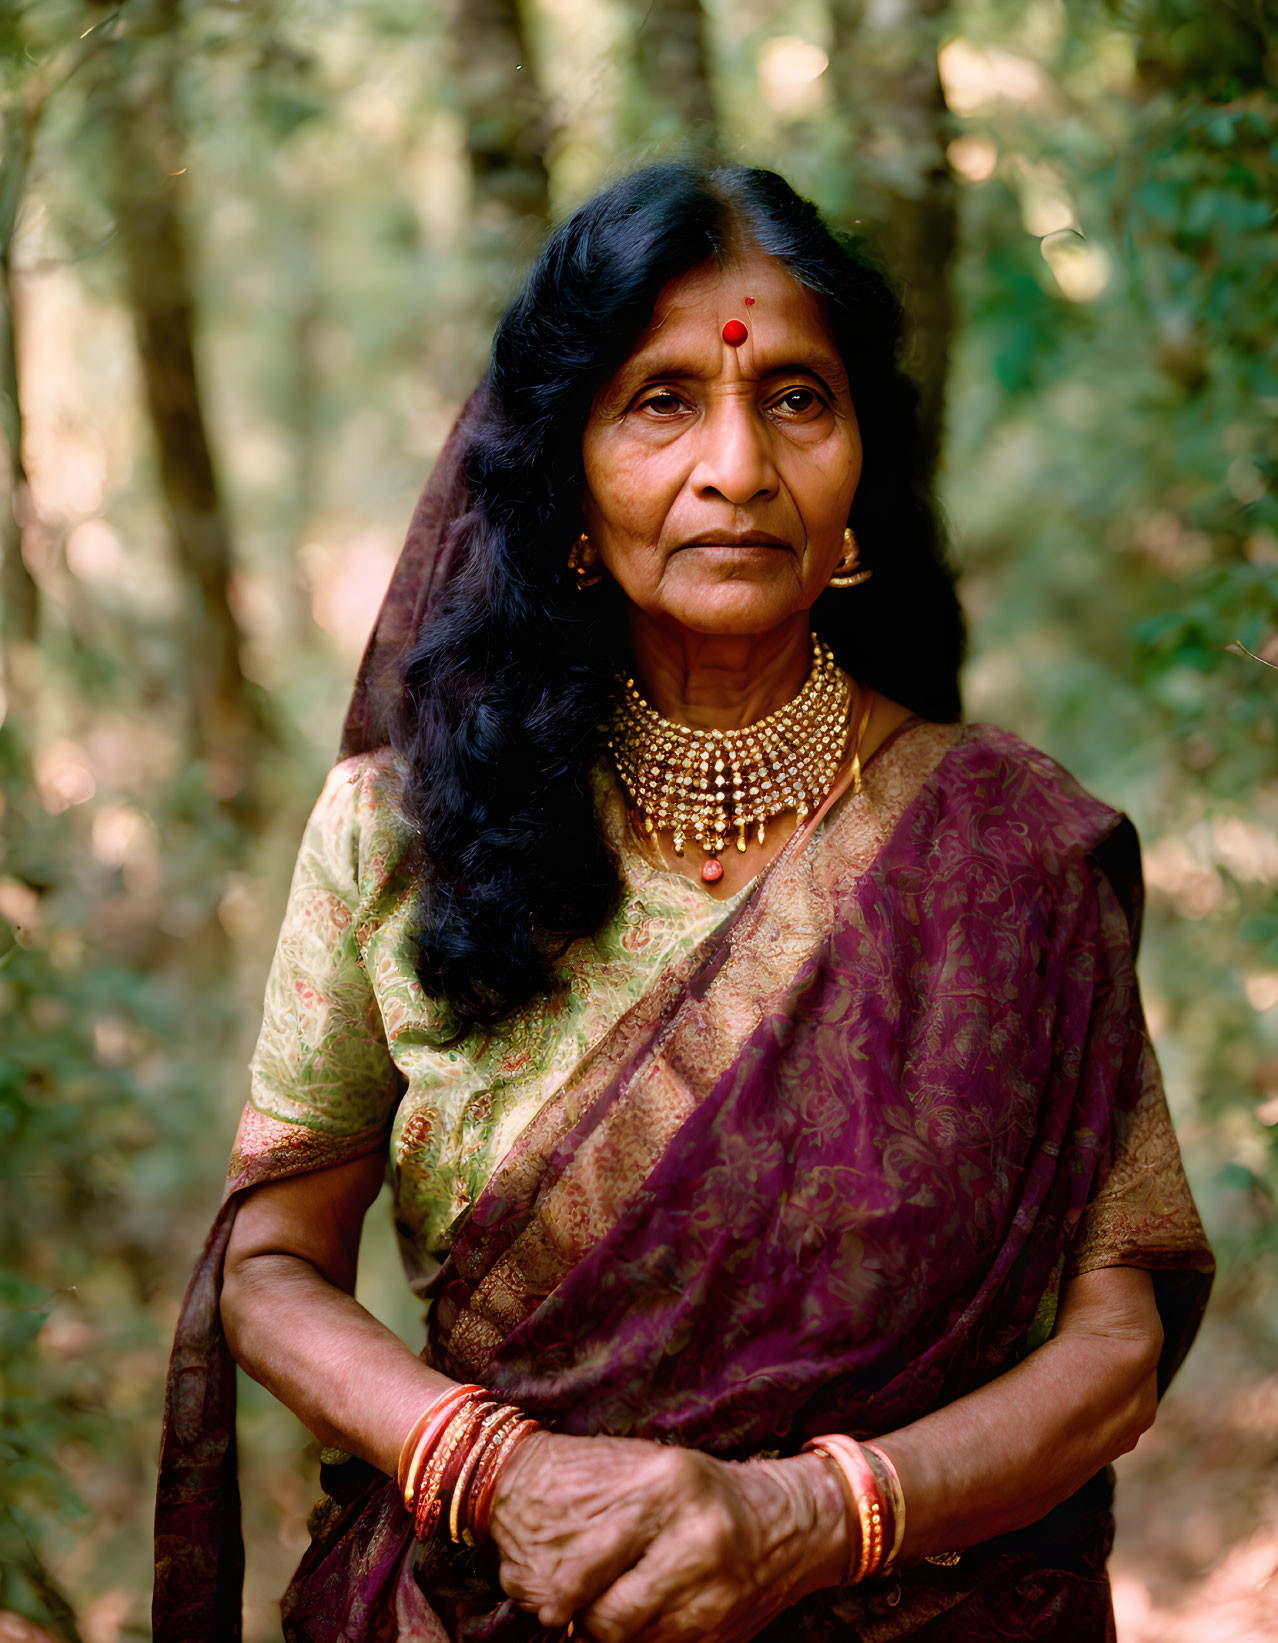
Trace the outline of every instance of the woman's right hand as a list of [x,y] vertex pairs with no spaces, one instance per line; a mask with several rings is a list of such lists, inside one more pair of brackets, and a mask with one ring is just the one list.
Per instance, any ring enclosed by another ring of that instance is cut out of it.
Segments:
[[491,1511],[490,1532],[502,1555],[501,1584],[523,1608],[536,1612],[543,1627],[561,1627],[638,1560],[687,1494],[689,1466],[705,1458],[688,1451],[639,1439],[561,1436],[542,1431],[524,1440],[503,1469]]
[[502,1555],[501,1582],[506,1592],[549,1628],[563,1627],[576,1615],[587,1620],[590,1635],[620,1643],[655,1626],[654,1637],[749,1637],[784,1607],[821,1585],[837,1583],[848,1559],[843,1494],[827,1464],[815,1456],[746,1465],[721,1462],[703,1453],[634,1439],[562,1437],[540,1432],[521,1445],[502,1474],[489,1526]]

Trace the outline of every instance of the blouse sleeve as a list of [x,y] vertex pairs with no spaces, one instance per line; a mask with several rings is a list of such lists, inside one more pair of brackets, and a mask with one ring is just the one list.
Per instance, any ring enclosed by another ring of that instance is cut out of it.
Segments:
[[402,1088],[402,1079],[390,1055],[377,1002],[359,950],[361,799],[369,785],[368,758],[346,760],[331,772],[305,830],[266,991],[263,1022],[251,1064],[250,1110],[264,1118],[339,1140],[388,1128]]
[[1105,1181],[1085,1210],[1067,1261],[1066,1278],[1107,1266],[1136,1265],[1153,1270],[1199,1263],[1207,1248],[1205,1235],[1186,1177],[1177,1140],[1171,1124],[1155,1052],[1145,1034],[1140,1060],[1140,1090],[1135,1106],[1118,1114],[1114,1161]]
[[[1085,1209],[1068,1253],[1063,1275],[1066,1280],[1104,1267],[1126,1265],[1151,1272],[1166,1340],[1159,1371],[1160,1388],[1165,1388],[1188,1349],[1205,1306],[1214,1270],[1213,1257],[1188,1183],[1167,1106],[1159,1066],[1136,990],[1133,986],[1131,1073],[1125,1086],[1130,1093],[1116,1113],[1111,1167]],[[1125,822],[1109,860],[1097,857],[1104,876],[1104,897],[1112,894],[1126,923],[1130,943],[1126,963],[1134,964],[1140,933],[1143,896],[1138,843],[1133,828]]]

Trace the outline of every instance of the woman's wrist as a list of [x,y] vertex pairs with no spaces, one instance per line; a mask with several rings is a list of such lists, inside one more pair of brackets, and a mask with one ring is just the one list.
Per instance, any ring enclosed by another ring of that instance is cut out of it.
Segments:
[[500,1523],[504,1507],[525,1487],[529,1477],[541,1479],[545,1472],[545,1449],[555,1435],[542,1429],[528,1435],[518,1446],[501,1469],[489,1506],[489,1520],[490,1534]]
[[859,1533],[857,1525],[848,1512],[845,1492],[834,1468],[818,1453],[805,1453],[776,1464],[785,1469],[789,1479],[802,1493],[809,1522],[804,1539],[804,1553],[794,1594],[795,1601],[813,1591],[843,1585]]

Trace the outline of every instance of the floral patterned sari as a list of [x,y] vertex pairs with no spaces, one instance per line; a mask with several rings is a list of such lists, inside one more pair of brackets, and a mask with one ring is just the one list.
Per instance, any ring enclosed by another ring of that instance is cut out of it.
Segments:
[[[585,1025],[561,999],[540,1001],[543,1085],[504,1099],[518,1066],[477,1086],[431,1062],[429,1005],[404,986],[402,908],[413,860],[387,845],[389,762],[350,760],[320,804],[345,804],[338,852],[298,879],[268,1008],[301,1035],[287,1090],[246,1110],[225,1202],[189,1291],[175,1345],[157,1520],[156,1638],[162,1643],[238,1638],[241,1560],[234,1475],[234,1373],[217,1317],[221,1263],[240,1193],[256,1184],[386,1149],[428,1313],[427,1361],[448,1375],[481,1382],[562,1432],[623,1434],[697,1447],[726,1458],[797,1450],[810,1434],[837,1429],[870,1438],[921,1417],[1004,1373],[1050,1334],[1062,1284],[1080,1271],[1122,1263],[1151,1270],[1166,1334],[1162,1386],[1186,1352],[1210,1287],[1211,1259],[1181,1171],[1133,974],[1140,864],[1133,830],[1043,755],[993,728],[910,722],[868,764],[865,783],[792,841],[744,894],[660,950],[660,960]],[[1038,1525],[972,1549],[951,1569],[923,1564],[888,1582],[815,1594],[759,1634],[773,1640],[1101,1639],[1113,1634],[1105,1563],[1112,1528],[1104,1473]],[[494,1548],[418,1547],[392,1481],[355,1460],[325,1467],[312,1545],[284,1601],[285,1636],[314,1643],[392,1639],[532,1640],[542,1634],[499,1590]],[[569,995],[594,998],[590,979],[625,957],[597,941]],[[311,1053],[326,1033],[355,1050],[348,1064]],[[314,940],[325,896],[353,909]],[[300,987],[293,969],[308,955],[329,977]]]

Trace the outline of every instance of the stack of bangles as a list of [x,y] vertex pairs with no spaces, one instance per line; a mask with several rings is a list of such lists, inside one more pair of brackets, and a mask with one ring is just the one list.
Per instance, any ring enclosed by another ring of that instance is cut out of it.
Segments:
[[804,1451],[820,1454],[835,1468],[847,1498],[849,1523],[859,1524],[859,1539],[850,1534],[851,1554],[844,1584],[854,1584],[888,1574],[894,1569],[905,1537],[906,1506],[898,1471],[889,1456],[874,1445],[862,1444],[843,1434],[832,1434],[813,1438],[804,1445]]
[[520,1443],[541,1426],[515,1406],[497,1401],[476,1385],[451,1387],[427,1408],[411,1429],[401,1450],[397,1479],[406,1508],[413,1517],[417,1538],[425,1542],[444,1520],[454,1543],[474,1546],[487,1538],[489,1519],[500,1473]]

